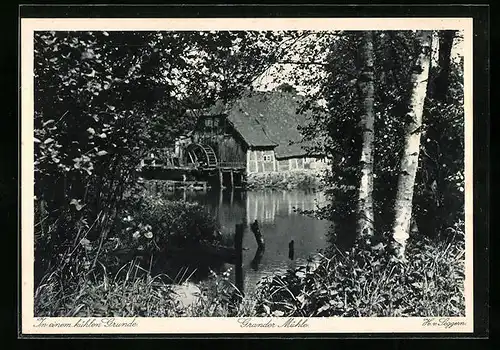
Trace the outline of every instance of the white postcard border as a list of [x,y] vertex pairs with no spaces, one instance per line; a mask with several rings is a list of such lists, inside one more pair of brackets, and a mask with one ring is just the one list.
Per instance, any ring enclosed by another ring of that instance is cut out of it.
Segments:
[[[22,272],[21,281],[22,293],[21,334],[131,334],[229,333],[411,333],[415,332],[430,333],[473,333],[473,213],[472,126],[473,122],[472,99],[472,18],[226,18],[122,18],[118,19],[100,18],[45,18],[41,19],[21,18],[21,161],[21,234]],[[199,30],[375,30],[387,30],[455,29],[463,31],[465,134],[465,216],[466,234],[465,299],[466,317],[398,318],[343,318],[339,317],[323,318],[292,319],[297,326],[286,326],[288,318],[137,318],[34,318],[33,309],[34,211],[34,157],[33,126],[34,104],[34,50],[33,39],[35,30],[70,30],[74,31],[119,30],[129,31],[174,30],[178,31]],[[248,324],[260,324],[260,326],[244,326],[246,319]]]

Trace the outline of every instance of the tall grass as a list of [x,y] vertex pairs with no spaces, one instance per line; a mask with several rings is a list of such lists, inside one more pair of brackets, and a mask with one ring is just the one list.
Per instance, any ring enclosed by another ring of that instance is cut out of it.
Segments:
[[[47,277],[36,289],[34,300],[36,316],[59,317],[130,317],[134,316],[153,317],[169,317],[175,309],[175,300],[172,294],[171,285],[166,282],[164,276],[159,275],[154,278],[144,270],[137,263],[129,262],[122,267],[114,276],[104,270],[100,275],[91,275],[83,276],[73,281],[71,288],[66,284],[61,283],[59,276],[55,273]],[[123,276],[120,272],[124,272]]]
[[290,271],[285,275],[273,276],[260,283],[256,314],[263,316],[292,316],[296,317],[333,316],[371,317],[380,316],[415,316],[419,317],[434,316],[463,316],[465,312],[464,287],[464,256],[465,250],[463,238],[456,237],[450,242],[436,242],[420,237],[409,243],[407,263],[394,259],[386,246],[365,247],[358,245],[345,253],[340,251],[322,257],[315,268],[303,267]]
[[95,317],[198,317],[278,316],[301,317],[317,317],[346,316],[350,317],[405,316],[429,317],[434,316],[463,316],[465,311],[464,288],[464,244],[460,238],[440,243],[420,238],[410,242],[408,249],[408,261],[404,263],[391,257],[385,246],[371,247],[355,247],[348,251],[322,255],[316,264],[299,267],[284,274],[271,276],[260,281],[254,294],[244,296],[231,281],[229,270],[219,275],[212,271],[209,280],[195,284],[200,291],[191,296],[193,301],[186,305],[179,301],[175,286],[189,282],[195,270],[180,269],[174,277],[159,275],[154,278],[136,262],[126,263],[114,276],[103,268],[99,275],[84,275],[74,280],[71,286],[62,282],[56,272],[45,278],[35,292],[35,316]]
[[181,310],[180,316],[195,317],[228,317],[251,316],[257,316],[256,312],[257,300],[256,295],[244,295],[229,279],[231,268],[219,275],[212,271],[210,277],[207,282],[202,285],[201,291],[194,303]]
[[64,286],[56,274],[49,276],[37,289],[35,295],[35,312],[36,316],[99,317],[129,317],[133,316],[152,317],[222,317],[255,316],[325,317],[338,316],[365,317],[388,316],[463,316],[465,311],[463,290],[464,286],[464,246],[459,242],[437,243],[429,241],[412,241],[409,247],[408,262],[404,263],[390,258],[384,248],[367,250],[357,247],[348,252],[322,256],[316,266],[309,265],[261,280],[253,295],[243,296],[229,278],[230,270],[218,275],[213,271],[208,281],[197,284],[200,292],[192,296],[192,302],[187,305],[181,303],[176,295],[174,285],[187,282],[195,271],[181,270],[172,278],[160,275],[154,278],[137,264],[128,263],[113,277],[104,272],[98,276],[85,276],[76,281],[73,289]]

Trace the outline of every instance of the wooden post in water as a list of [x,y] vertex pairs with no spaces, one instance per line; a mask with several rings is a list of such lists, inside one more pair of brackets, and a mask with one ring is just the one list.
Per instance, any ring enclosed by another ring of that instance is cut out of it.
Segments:
[[258,267],[260,263],[263,256],[265,250],[263,246],[259,246],[252,261],[251,261],[250,265],[254,271],[258,271]]
[[222,170],[219,170],[219,181],[220,189],[223,189],[223,174]]
[[251,229],[254,234],[256,240],[258,245],[258,247],[263,249],[265,247],[265,243],[257,221],[256,219],[250,226]]
[[243,252],[242,246],[244,230],[244,224],[236,224],[235,231],[235,240],[234,244],[236,256],[235,263],[235,284],[241,293],[242,297],[244,294],[243,276],[242,261],[243,259],[242,254],[242,250]]
[[294,260],[294,240],[291,240],[289,243],[289,258],[290,260]]
[[241,188],[242,186],[242,176],[241,172],[238,172],[237,174],[236,181],[236,185],[237,183],[236,187]]
[[234,173],[232,169],[230,171],[230,187],[233,188],[234,188]]

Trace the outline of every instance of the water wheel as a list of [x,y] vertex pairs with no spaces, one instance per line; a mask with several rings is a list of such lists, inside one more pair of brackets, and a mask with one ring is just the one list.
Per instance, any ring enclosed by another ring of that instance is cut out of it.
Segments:
[[208,145],[204,144],[192,144],[187,147],[186,151],[187,157],[186,155],[186,160],[187,164],[196,164],[203,167],[210,168],[215,168],[218,163],[217,157],[213,148]]

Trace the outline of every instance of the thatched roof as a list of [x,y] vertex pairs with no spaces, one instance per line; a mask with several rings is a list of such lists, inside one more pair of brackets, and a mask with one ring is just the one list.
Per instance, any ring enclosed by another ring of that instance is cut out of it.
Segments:
[[198,116],[226,115],[228,120],[243,139],[251,147],[267,147],[274,148],[277,159],[284,158],[305,156],[306,152],[303,148],[302,136],[298,129],[298,125],[306,125],[308,122],[306,114],[298,114],[297,110],[303,98],[295,93],[282,91],[260,92],[246,92],[242,97],[225,106],[219,103],[212,107],[191,112]]

